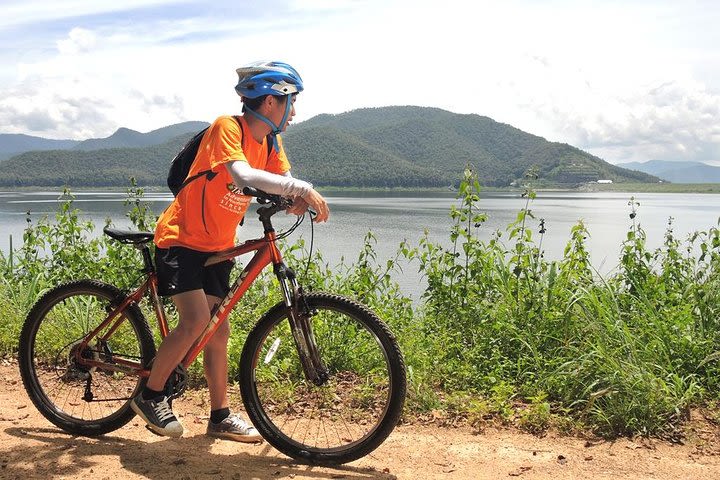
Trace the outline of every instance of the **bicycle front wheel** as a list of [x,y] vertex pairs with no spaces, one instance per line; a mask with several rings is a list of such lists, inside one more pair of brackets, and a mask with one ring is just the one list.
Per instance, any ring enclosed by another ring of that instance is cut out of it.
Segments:
[[[136,374],[118,372],[113,368],[117,362],[125,360],[146,367],[155,355],[154,342],[147,323],[138,306],[132,305],[123,311],[120,322],[106,340],[100,340],[109,330],[109,326],[99,332],[83,347],[83,340],[101,324],[108,314],[124,297],[121,291],[110,285],[90,280],[83,280],[63,284],[49,291],[39,299],[27,316],[21,334],[19,348],[19,366],[25,389],[36,407],[52,423],[70,433],[91,436],[107,433],[123,426],[133,418],[134,414],[130,407],[130,399],[139,392],[146,380]],[[91,360],[96,366],[89,367],[83,360]]]
[[298,460],[322,464],[345,463],[363,457],[379,446],[391,432],[399,420],[404,402],[406,389],[405,367],[400,350],[390,330],[377,316],[365,307],[347,298],[325,293],[312,293],[305,296],[312,313],[311,324],[320,357],[329,371],[330,379],[319,387],[306,380],[290,328],[287,306],[281,303],[272,308],[260,321],[248,337],[242,353],[240,368],[240,386],[244,404],[250,419],[266,440],[283,453]]

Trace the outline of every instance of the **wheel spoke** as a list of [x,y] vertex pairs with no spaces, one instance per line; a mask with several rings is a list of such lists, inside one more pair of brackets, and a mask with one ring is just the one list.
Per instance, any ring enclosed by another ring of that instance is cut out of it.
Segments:
[[[81,347],[85,338],[107,318],[107,306],[122,294],[113,287],[91,281],[80,281],[59,286],[45,294],[31,312],[23,328],[19,356],[26,389],[43,415],[57,425],[73,433],[99,434],[109,432],[127,423],[134,415],[129,406],[129,400],[144,384],[142,378],[115,372],[111,368],[87,367],[83,359],[101,363],[106,357],[105,351],[96,338],[89,338],[87,346]],[[134,358],[145,364],[144,358],[154,357],[154,345],[145,321],[138,310],[124,310],[122,322],[107,341],[110,350],[115,358]],[[92,400],[86,400],[86,388],[92,393]]]
[[345,462],[366,454],[382,442],[399,418],[405,394],[404,365],[398,348],[387,329],[379,319],[350,300],[325,294],[313,294],[306,296],[314,313],[310,320],[320,357],[329,370],[330,378],[323,386],[317,386],[306,380],[285,312],[276,306],[251,334],[243,352],[243,365],[254,365],[254,369],[241,367],[241,389],[247,412],[256,426],[276,448],[295,458],[322,461]]

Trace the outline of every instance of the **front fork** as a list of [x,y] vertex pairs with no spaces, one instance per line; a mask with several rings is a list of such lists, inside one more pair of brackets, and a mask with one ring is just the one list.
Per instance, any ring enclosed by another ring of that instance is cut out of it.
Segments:
[[288,309],[288,318],[302,367],[307,380],[318,386],[324,385],[329,380],[329,372],[321,358],[313,332],[311,320],[315,313],[308,305],[302,288],[298,283],[294,271],[281,263],[275,265],[275,273],[280,283],[284,296],[285,304]]

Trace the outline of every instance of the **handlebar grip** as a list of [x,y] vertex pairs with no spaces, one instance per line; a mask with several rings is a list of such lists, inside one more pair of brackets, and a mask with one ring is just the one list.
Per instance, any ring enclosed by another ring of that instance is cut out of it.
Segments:
[[243,195],[258,197],[260,196],[260,191],[252,187],[245,186],[242,190]]
[[284,203],[288,203],[292,204],[292,202],[288,200],[284,202],[282,198],[279,195],[271,194],[255,188],[246,186],[247,187],[243,187],[242,192],[245,195],[254,197],[258,199],[258,203],[264,204],[266,203],[270,203],[279,205],[283,205]]

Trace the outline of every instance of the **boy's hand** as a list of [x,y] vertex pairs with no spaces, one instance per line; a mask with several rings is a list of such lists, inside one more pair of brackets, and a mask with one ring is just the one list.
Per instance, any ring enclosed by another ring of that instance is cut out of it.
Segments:
[[311,189],[302,199],[305,203],[305,209],[308,205],[313,208],[317,214],[313,222],[320,223],[327,221],[329,214],[329,208],[327,203],[323,196],[313,189]]
[[304,214],[307,210],[309,206],[308,203],[301,197],[297,196],[292,198],[293,202],[292,206],[285,211],[289,214],[297,215],[299,216]]

